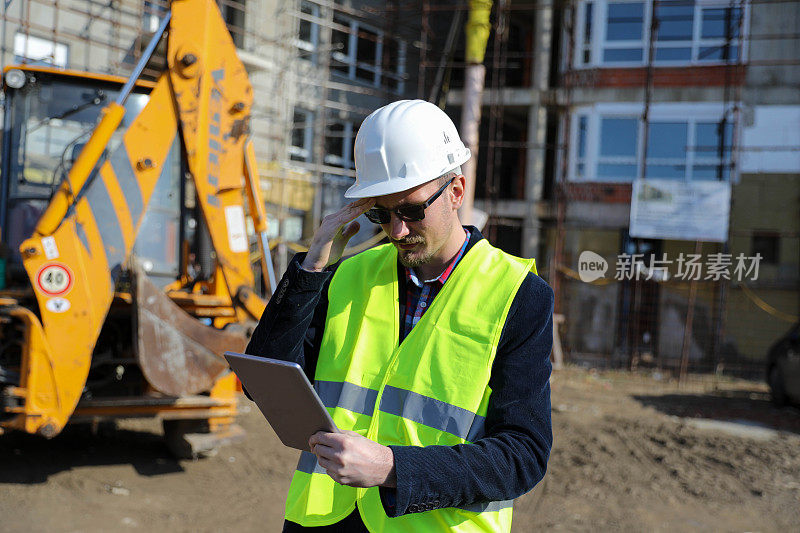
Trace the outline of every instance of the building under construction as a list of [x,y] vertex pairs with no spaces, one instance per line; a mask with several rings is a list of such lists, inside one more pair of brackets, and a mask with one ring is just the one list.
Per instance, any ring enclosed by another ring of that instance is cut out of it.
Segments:
[[[423,98],[441,105],[458,126],[466,116],[479,131],[475,165],[475,207],[488,216],[483,233],[496,245],[514,254],[537,258],[540,274],[556,289],[558,314],[562,315],[561,342],[568,358],[605,364],[761,374],[767,350],[800,316],[800,2],[785,0],[633,0],[450,2],[439,1],[219,0],[219,5],[256,91],[252,128],[279,271],[310,236],[321,217],[343,204],[342,193],[354,180],[353,142],[361,121],[376,107],[401,98]],[[2,66],[23,62],[127,75],[167,7],[162,1],[9,0],[2,18]],[[466,26],[482,25],[474,15],[479,10],[490,12],[477,114],[469,108],[468,70],[476,61],[466,48]],[[606,268],[599,278],[581,278],[581,256],[587,251]],[[707,207],[697,200],[702,193],[711,198]],[[365,223],[361,242],[372,236]],[[686,275],[689,261],[699,266]]]
[[[610,1],[523,2],[499,1],[492,6],[491,31],[485,56],[476,186],[476,207],[488,214],[484,235],[509,252],[537,258],[541,273],[556,290],[557,312],[564,317],[561,342],[571,360],[630,367],[643,366],[763,375],[767,349],[799,320],[800,302],[800,32],[800,2],[684,0]],[[418,96],[441,104],[458,124],[468,97],[464,74],[470,63],[462,30],[472,10],[487,2],[453,3],[425,2],[386,7],[386,20],[395,13],[407,20],[412,9],[420,22]],[[605,275],[593,280],[580,278],[582,254],[587,252],[606,263]]]

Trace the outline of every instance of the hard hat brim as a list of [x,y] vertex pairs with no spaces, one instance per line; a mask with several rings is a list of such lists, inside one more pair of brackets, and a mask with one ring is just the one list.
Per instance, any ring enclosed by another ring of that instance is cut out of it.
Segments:
[[436,179],[440,176],[449,172],[465,163],[471,156],[470,150],[465,147],[462,156],[455,160],[454,164],[450,167],[433,177],[420,180],[412,180],[401,178],[392,179],[388,181],[371,184],[367,186],[362,186],[357,182],[350,187],[344,194],[345,198],[350,198],[355,199],[382,196],[406,191],[423,184]]
[[390,182],[385,182],[373,184],[365,187],[361,187],[357,184],[352,185],[343,195],[347,198],[351,198],[355,199],[362,198],[375,197],[387,195],[405,191],[437,178],[431,180],[427,180],[416,183],[409,184],[408,180],[403,180],[397,179]]

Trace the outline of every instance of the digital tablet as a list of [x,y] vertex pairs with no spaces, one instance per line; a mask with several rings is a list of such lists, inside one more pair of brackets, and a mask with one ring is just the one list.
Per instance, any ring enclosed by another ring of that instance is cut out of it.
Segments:
[[225,352],[224,356],[256,404],[284,445],[304,451],[309,451],[308,439],[317,431],[340,432],[300,366],[295,363],[231,352]]

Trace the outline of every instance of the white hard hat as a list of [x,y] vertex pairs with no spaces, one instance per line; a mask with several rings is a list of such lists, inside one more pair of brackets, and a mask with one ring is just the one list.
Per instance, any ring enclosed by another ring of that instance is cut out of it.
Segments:
[[387,195],[407,190],[432,180],[458,167],[470,158],[470,150],[464,146],[452,121],[439,107],[422,100],[402,100],[384,106],[371,113],[363,122],[358,132],[355,143],[356,182],[345,193],[346,198],[360,198]]

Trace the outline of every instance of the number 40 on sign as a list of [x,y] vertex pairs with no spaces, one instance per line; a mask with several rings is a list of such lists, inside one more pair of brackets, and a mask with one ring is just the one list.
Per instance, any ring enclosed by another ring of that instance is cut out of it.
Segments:
[[48,296],[60,296],[66,294],[71,289],[73,282],[73,276],[69,268],[62,264],[58,263],[51,263],[43,266],[39,271],[36,278],[37,288]]

